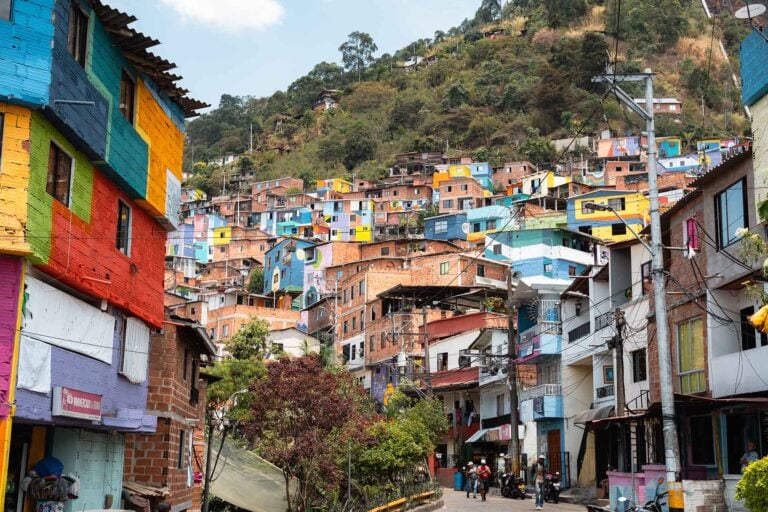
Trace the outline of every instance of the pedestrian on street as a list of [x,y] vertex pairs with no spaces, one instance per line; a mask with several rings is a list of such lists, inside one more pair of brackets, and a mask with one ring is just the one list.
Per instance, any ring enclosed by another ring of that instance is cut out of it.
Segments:
[[468,499],[471,491],[475,500],[477,496],[478,479],[477,470],[474,466],[473,462],[470,461],[465,468],[466,494]]
[[532,471],[535,490],[535,502],[536,510],[542,510],[544,502],[543,488],[545,479],[546,471],[545,459],[543,455],[540,455],[537,462],[535,463]]
[[499,485],[500,490],[503,486],[503,476],[506,472],[506,458],[504,453],[500,453],[499,457],[497,459],[497,475],[496,475]]
[[490,485],[491,477],[491,468],[486,464],[486,460],[482,459],[480,465],[477,470],[478,479],[480,480],[480,490],[482,501],[486,501],[486,495],[488,491]]

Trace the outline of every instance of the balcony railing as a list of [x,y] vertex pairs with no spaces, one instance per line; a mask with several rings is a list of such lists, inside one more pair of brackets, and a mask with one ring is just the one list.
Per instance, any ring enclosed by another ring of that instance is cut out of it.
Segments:
[[520,334],[520,344],[523,345],[531,342],[534,337],[541,334],[561,334],[562,330],[562,324],[558,321],[544,321],[528,329]]
[[596,388],[596,398],[600,399],[609,397],[614,396],[614,385],[612,384]]
[[612,323],[614,319],[614,313],[611,311],[600,315],[595,318],[595,332],[606,327]]
[[590,334],[591,330],[590,323],[586,322],[568,332],[568,342],[572,343]]
[[523,390],[520,395],[520,401],[527,400],[549,395],[560,395],[562,392],[562,388],[561,384],[542,384],[529,389]]

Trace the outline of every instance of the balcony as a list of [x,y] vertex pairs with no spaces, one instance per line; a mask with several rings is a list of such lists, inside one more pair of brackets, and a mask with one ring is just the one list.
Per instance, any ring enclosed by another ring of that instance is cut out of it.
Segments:
[[613,397],[615,392],[614,384],[610,384],[596,388],[595,392],[597,400],[605,399],[606,398]]
[[521,333],[518,351],[518,362],[533,363],[537,361],[541,356],[552,356],[559,355],[561,351],[562,340],[561,331],[562,328],[560,322],[542,322]]
[[522,421],[536,421],[563,417],[563,411],[562,388],[560,384],[545,384],[523,391],[520,398],[520,409]]
[[596,332],[612,324],[614,320],[614,312],[610,311],[595,317],[595,330]]

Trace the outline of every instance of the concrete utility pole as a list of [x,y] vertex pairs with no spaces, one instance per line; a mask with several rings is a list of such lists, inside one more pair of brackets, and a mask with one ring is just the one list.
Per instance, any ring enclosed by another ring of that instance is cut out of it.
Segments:
[[[662,420],[667,482],[671,484],[678,481],[680,462],[678,434],[675,418],[674,390],[671,362],[671,352],[668,328],[665,288],[665,279],[656,160],[655,128],[653,102],[653,72],[647,68],[644,73],[632,74],[614,74],[609,67],[607,74],[592,78],[594,82],[606,82],[621,102],[646,121],[647,141],[647,164],[649,191],[651,226],[651,246],[655,309],[656,336],[658,348],[658,358],[660,381],[660,394],[662,406]],[[623,90],[616,84],[627,81],[641,81],[645,83],[645,108],[641,107]],[[669,506],[672,511],[682,504],[682,491],[670,490]]]
[[615,383],[616,387],[616,416],[623,416],[625,412],[625,394],[624,371],[623,344],[623,331],[626,324],[624,313],[621,309],[617,307],[614,314],[616,331],[617,333],[614,339],[614,346],[616,357],[615,365],[616,365]]
[[429,347],[429,338],[427,328],[427,312],[426,305],[422,305],[422,322],[424,346],[424,356],[425,360],[424,367],[428,396],[431,398],[433,396],[433,392],[431,374],[431,365]]
[[517,352],[516,332],[514,326],[514,308],[512,303],[513,295],[512,281],[513,279],[513,268],[510,266],[507,277],[507,286],[508,294],[507,298],[508,338],[507,363],[507,373],[509,386],[510,406],[510,422],[511,428],[510,439],[508,445],[508,454],[512,459],[512,473],[516,478],[520,476],[520,447],[518,427],[519,423],[519,402],[517,388],[517,364],[515,360]]

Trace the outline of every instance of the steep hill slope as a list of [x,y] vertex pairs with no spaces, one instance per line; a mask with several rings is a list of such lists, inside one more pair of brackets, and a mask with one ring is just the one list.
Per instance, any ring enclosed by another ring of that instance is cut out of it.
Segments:
[[[186,168],[197,173],[192,184],[216,194],[222,181],[218,162],[222,156],[246,152],[253,126],[254,152],[239,161],[239,169],[254,169],[257,180],[292,174],[310,180],[354,173],[372,179],[384,175],[394,153],[444,148],[498,164],[511,159],[528,159],[538,164],[559,159],[548,139],[587,135],[609,128],[616,135],[641,131],[637,120],[590,78],[604,70],[608,61],[617,61],[619,71],[636,71],[650,66],[657,74],[656,97],[673,96],[684,102],[683,116],[660,118],[657,124],[659,135],[680,135],[686,143],[706,136],[721,137],[741,134],[747,125],[732,76],[739,71],[733,55],[746,28],[725,12],[710,21],[697,0],[543,0],[516,0],[501,8],[500,0],[483,0],[475,18],[427,39],[420,39],[393,54],[383,54],[361,69],[346,69],[327,61],[268,98],[222,96],[219,108],[189,123]],[[310,110],[319,90],[337,89],[341,108],[319,113]],[[718,45],[721,38],[732,55],[730,63],[725,60]],[[425,58],[416,66],[403,66],[415,57]],[[625,88],[632,94],[642,94],[629,84]]]

